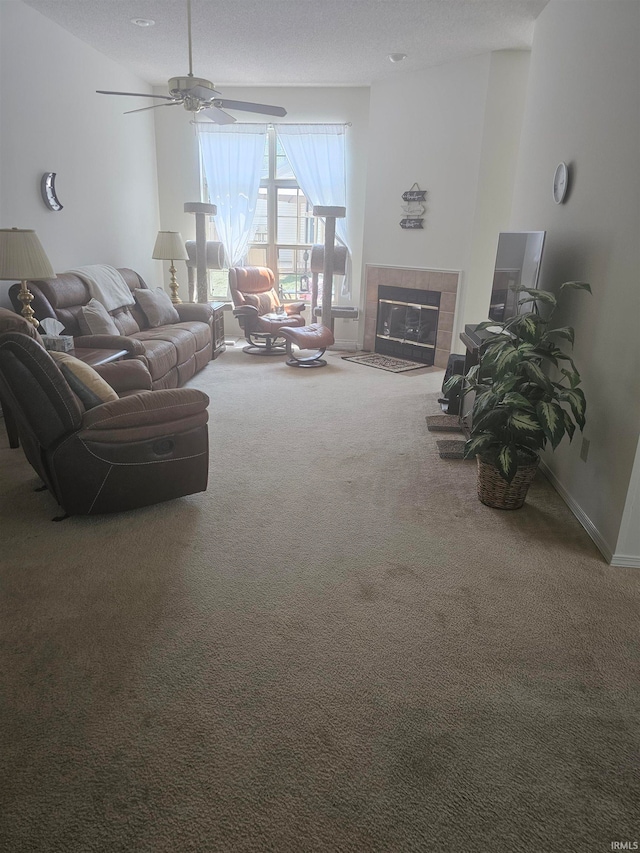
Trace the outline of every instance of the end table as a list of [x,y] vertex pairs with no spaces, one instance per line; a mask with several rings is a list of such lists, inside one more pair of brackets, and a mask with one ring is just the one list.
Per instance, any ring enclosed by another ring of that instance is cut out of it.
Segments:
[[213,323],[212,332],[213,336],[212,347],[212,359],[216,358],[226,350],[224,326],[224,302],[209,302],[213,312]]

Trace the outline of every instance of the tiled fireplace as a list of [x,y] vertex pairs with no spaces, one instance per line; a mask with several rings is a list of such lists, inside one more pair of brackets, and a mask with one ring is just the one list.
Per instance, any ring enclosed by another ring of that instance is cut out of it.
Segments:
[[[439,295],[439,309],[436,313],[437,319],[437,327],[435,337],[435,350],[433,364],[437,367],[446,368],[451,348],[455,309],[459,278],[459,272],[367,265],[366,272],[366,290],[364,335],[363,348],[367,351],[376,351],[376,335],[378,328],[378,299],[384,297],[387,288],[401,288],[405,291],[421,291],[420,295],[416,294],[416,302],[437,304]],[[384,288],[382,295],[378,292],[380,287]]]

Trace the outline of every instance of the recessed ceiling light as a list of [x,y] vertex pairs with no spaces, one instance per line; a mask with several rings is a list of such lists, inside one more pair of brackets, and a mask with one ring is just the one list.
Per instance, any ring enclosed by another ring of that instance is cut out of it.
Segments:
[[149,19],[135,18],[131,19],[131,23],[137,26],[142,27],[149,27],[154,25],[156,21]]
[[397,63],[402,61],[406,59],[407,55],[404,53],[392,53],[388,55],[388,59],[393,63]]

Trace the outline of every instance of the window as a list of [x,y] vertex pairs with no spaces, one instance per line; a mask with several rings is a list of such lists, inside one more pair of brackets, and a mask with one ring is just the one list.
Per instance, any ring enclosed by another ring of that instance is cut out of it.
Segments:
[[[274,127],[269,127],[266,140],[262,176],[248,251],[244,264],[258,266],[266,266],[272,269],[276,276],[276,285],[283,300],[310,300],[310,257],[312,244],[324,242],[324,221],[313,217],[311,203],[307,200],[299,187],[292,169],[278,139]],[[210,271],[210,298],[227,300],[228,284],[228,270]],[[218,239],[212,217],[213,239]],[[205,186],[203,198],[208,198]]]

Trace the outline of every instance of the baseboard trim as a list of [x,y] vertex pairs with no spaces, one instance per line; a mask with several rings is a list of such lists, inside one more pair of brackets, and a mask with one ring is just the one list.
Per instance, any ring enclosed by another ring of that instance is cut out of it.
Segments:
[[636,568],[640,568],[640,557],[614,553],[609,564],[615,567]]
[[329,347],[330,350],[336,350],[354,352],[358,352],[357,342],[351,339],[347,340],[342,340],[336,339],[334,344]]
[[614,556],[613,552],[589,517],[575,500],[571,496],[543,460],[540,460],[540,469],[544,475],[550,482],[559,494],[590,537],[609,565],[615,565],[612,561]]

